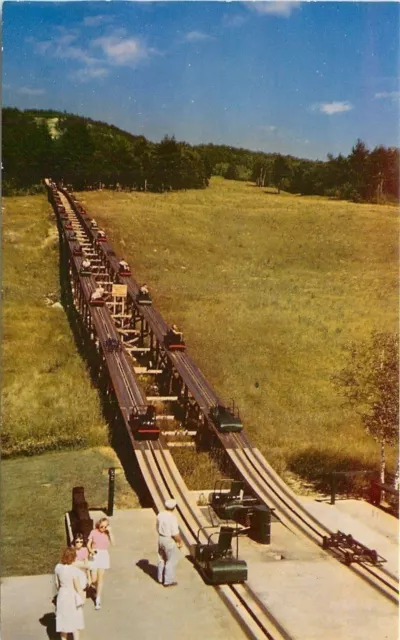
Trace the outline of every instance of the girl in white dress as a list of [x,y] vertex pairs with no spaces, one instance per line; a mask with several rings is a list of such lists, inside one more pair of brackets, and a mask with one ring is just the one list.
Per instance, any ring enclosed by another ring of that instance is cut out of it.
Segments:
[[57,590],[56,619],[56,631],[60,633],[62,640],[67,640],[68,633],[73,633],[73,640],[79,640],[79,631],[84,628],[83,605],[85,599],[85,595],[81,587],[81,583],[79,577],[80,569],[73,565],[76,559],[76,550],[73,548],[67,548],[62,552],[61,562],[55,566],[55,578]]

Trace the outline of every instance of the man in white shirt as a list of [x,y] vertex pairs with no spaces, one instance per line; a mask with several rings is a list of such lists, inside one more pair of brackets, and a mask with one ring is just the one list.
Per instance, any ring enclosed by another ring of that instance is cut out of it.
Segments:
[[178,521],[174,512],[177,502],[173,499],[168,499],[165,503],[166,510],[162,511],[158,514],[156,523],[158,535],[158,559],[157,574],[158,582],[165,585],[165,587],[176,586],[176,570],[179,559],[179,554],[178,549],[182,548],[182,540],[179,531]]

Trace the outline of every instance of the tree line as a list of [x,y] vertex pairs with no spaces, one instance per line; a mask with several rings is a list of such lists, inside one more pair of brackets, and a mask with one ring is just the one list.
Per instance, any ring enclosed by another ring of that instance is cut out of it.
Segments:
[[[149,142],[144,136],[135,136],[103,123],[65,113],[49,112],[22,112],[16,109],[6,108],[3,112],[3,191],[4,195],[39,189],[42,178],[49,175],[55,180],[70,184],[77,190],[95,188],[100,185],[133,189],[159,191],[206,187],[211,174],[200,153],[184,142],[179,142],[173,137],[166,136],[158,143]],[[51,136],[47,122],[49,118],[54,118],[54,130]]]
[[380,203],[394,201],[398,201],[400,188],[399,182],[400,174],[400,149],[394,147],[386,148],[381,145],[370,151],[362,140],[357,140],[350,153],[347,157],[340,154],[336,157],[329,153],[325,162],[305,160],[280,155],[266,159],[259,159],[254,165],[251,177],[259,186],[275,186],[278,190],[283,189],[292,193],[298,193],[302,195],[320,195],[358,202],[375,202]]
[[[400,150],[395,147],[378,146],[370,151],[362,140],[357,140],[348,156],[328,154],[326,161],[315,161],[272,153],[257,152],[225,145],[206,144],[193,146],[166,135],[158,144],[121,130],[115,126],[70,114],[53,111],[20,111],[14,108],[4,108],[3,114],[3,191],[5,195],[25,190],[34,191],[44,175],[72,184],[77,191],[101,184],[125,187],[134,189],[159,191],[207,187],[210,175],[220,175],[227,179],[254,181],[260,188],[271,187],[303,195],[319,195],[360,202],[377,202],[398,201],[400,189]],[[48,121],[52,117],[54,121],[53,136],[49,133]]]

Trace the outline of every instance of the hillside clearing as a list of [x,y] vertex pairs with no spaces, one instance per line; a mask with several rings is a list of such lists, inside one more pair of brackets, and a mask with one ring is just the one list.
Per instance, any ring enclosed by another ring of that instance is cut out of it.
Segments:
[[207,190],[154,194],[143,193],[87,192],[76,194],[106,231],[116,251],[131,263],[136,277],[150,285],[155,304],[169,322],[177,322],[184,331],[190,353],[221,396],[227,399],[234,398],[240,407],[247,431],[275,468],[282,473],[287,470],[315,480],[332,469],[376,466],[379,448],[364,432],[357,417],[343,406],[331,383],[331,377],[345,362],[345,344],[367,337],[373,329],[396,330],[398,315],[397,263],[397,209],[388,206],[360,205],[318,198],[266,193],[250,184],[213,178]]

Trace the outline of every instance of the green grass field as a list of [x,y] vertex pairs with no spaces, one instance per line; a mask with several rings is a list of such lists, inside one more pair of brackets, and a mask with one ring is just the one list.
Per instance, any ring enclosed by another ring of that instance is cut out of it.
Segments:
[[92,384],[85,364],[79,356],[65,312],[58,302],[60,298],[58,231],[50,207],[43,195],[4,199],[3,227],[2,316],[2,412],[3,416],[2,439],[3,455],[31,454],[58,448],[107,444],[107,431],[101,411],[98,395]]
[[378,445],[365,434],[356,415],[344,407],[331,382],[331,376],[345,364],[345,343],[366,338],[373,329],[395,330],[398,324],[397,209],[389,206],[361,205],[315,197],[300,197],[286,194],[274,195],[250,184],[214,178],[207,190],[159,194],[139,193],[89,192],[77,194],[89,211],[106,230],[116,251],[131,263],[136,277],[150,285],[155,304],[169,322],[176,322],[184,330],[189,352],[224,399],[234,398],[240,407],[245,426],[251,438],[280,473],[298,473],[304,478],[315,479],[332,469],[367,467],[378,463]]
[[89,507],[106,508],[108,495],[108,467],[117,466],[115,485],[115,508],[134,508],[138,506],[137,498],[125,478],[115,453],[108,446],[86,450],[59,452],[2,461],[2,525],[1,564],[3,576],[40,574],[52,572],[62,549],[66,544],[66,539],[63,515],[72,507],[72,486],[84,486]]
[[[155,304],[170,323],[175,321],[183,328],[190,353],[223,398],[239,403],[247,432],[276,469],[289,479],[315,480],[331,469],[376,466],[379,447],[363,432],[358,417],[347,410],[333,388],[330,377],[344,364],[346,342],[366,338],[373,329],[396,330],[398,317],[397,262],[397,212],[395,208],[272,194],[243,183],[213,179],[208,190],[161,194],[94,192],[79,194],[90,212],[107,230],[114,248],[130,262],[138,279],[150,285]],[[4,199],[3,228],[2,328],[3,332],[2,391],[2,447],[5,455],[32,454],[48,450],[74,448],[79,450],[2,460],[2,575],[19,575],[51,571],[65,540],[61,515],[70,508],[72,486],[83,483],[91,506],[104,506],[107,495],[107,467],[119,463],[110,448],[83,449],[107,443],[107,428],[85,362],[80,358],[64,310],[56,304],[60,299],[58,242],[55,222],[43,195]],[[205,454],[172,450],[190,488],[212,488],[218,470]],[[121,472],[117,477],[116,507],[137,506],[137,499]],[[388,460],[393,464],[396,451],[391,451]]]

